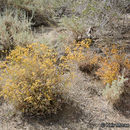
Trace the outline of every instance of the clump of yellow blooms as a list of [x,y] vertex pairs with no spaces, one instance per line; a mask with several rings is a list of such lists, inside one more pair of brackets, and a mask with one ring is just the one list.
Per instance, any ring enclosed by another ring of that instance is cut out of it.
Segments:
[[62,60],[64,59],[67,63],[67,61],[70,62],[71,60],[71,63],[77,61],[75,62],[79,62],[85,60],[86,56],[86,50],[88,50],[90,45],[91,45],[92,42],[91,39],[86,39],[78,42],[74,41],[71,45],[66,47],[65,50],[66,57],[65,55],[64,57],[63,55]]
[[46,45],[42,44],[34,43],[30,45],[29,45],[25,48],[18,46],[17,46],[14,51],[13,49],[9,56],[7,56],[6,61],[3,61],[0,66],[2,72],[1,77],[0,75],[1,81],[2,91],[0,92],[1,96],[2,96],[13,104],[18,110],[20,110],[24,112],[39,113],[51,113],[55,112],[60,108],[62,100],[59,100],[59,98],[62,99],[62,93],[66,91],[65,86],[68,81],[69,77],[65,80],[64,81],[63,75],[65,72],[65,64],[61,63],[63,65],[57,65],[57,53],[53,50],[49,49]]
[[16,109],[26,112],[38,114],[49,113],[56,113],[57,110],[60,109],[61,105],[64,101],[64,96],[68,90],[67,86],[70,81],[71,77],[72,79],[73,74],[72,70],[75,63],[81,63],[86,62],[86,67],[96,67],[97,64],[99,68],[96,73],[99,77],[103,80],[104,84],[108,84],[111,85],[114,80],[117,80],[123,68],[130,69],[130,61],[126,56],[124,52],[123,54],[119,48],[113,45],[111,49],[106,48],[101,56],[89,50],[89,47],[92,43],[91,39],[87,39],[77,42],[75,41],[70,45],[65,48],[65,55],[61,56],[60,63],[58,55],[54,50],[43,44],[34,43],[26,46],[27,47],[22,47],[18,46],[13,50],[11,52],[6,58],[6,60],[0,63],[1,74],[0,77],[0,84],[2,87],[0,94],[2,96],[14,105]]
[[[83,40],[85,41],[77,42],[79,43],[75,42],[71,45],[72,46],[66,47],[65,51],[66,55],[65,56],[61,56],[59,64],[58,62],[57,62],[59,58],[58,57],[58,53],[57,53],[52,49],[43,44],[34,43],[26,46],[27,47],[16,46],[16,48],[7,56],[5,61],[3,61],[0,65],[1,71],[1,75],[0,77],[1,81],[0,83],[2,87],[2,91],[0,93],[3,97],[14,105],[16,109],[20,110],[24,112],[39,113],[54,113],[61,107],[62,101],[64,101],[63,93],[64,94],[64,96],[68,89],[65,87],[69,82],[73,75],[73,72],[71,72],[71,66],[70,66],[73,62],[74,61],[79,62],[77,61],[82,60],[85,58],[83,50],[90,47],[89,46],[92,40],[88,39]],[[67,77],[63,76],[68,72]]]
[[96,73],[99,77],[103,80],[104,84],[108,84],[107,83],[111,85],[114,80],[118,80],[117,79],[121,72],[123,68],[129,69],[130,63],[128,59],[128,57],[127,59],[125,53],[123,53],[121,49],[118,49],[118,46],[117,48],[114,44],[111,49],[105,48],[104,51],[105,56],[101,56],[100,59],[100,67]]
[[120,66],[117,62],[113,62],[106,60],[105,60],[101,62],[101,67],[96,74],[99,75],[105,84],[108,83],[110,83],[111,84],[113,80],[117,80],[116,79],[119,74]]

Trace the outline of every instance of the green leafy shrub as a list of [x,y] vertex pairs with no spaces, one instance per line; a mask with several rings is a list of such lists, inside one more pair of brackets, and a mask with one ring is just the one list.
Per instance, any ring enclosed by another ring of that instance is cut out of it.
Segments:
[[25,48],[18,46],[17,46],[15,50],[12,50],[10,54],[7,58],[7,60],[2,63],[1,64],[2,73],[1,76],[1,84],[2,88],[1,95],[8,101],[14,105],[16,109],[26,112],[37,114],[54,113],[60,108],[64,100],[64,96],[69,89],[65,87],[69,82],[70,75],[63,77],[63,74],[66,73],[65,69],[67,68],[65,63],[61,62],[58,66],[57,63],[57,55],[55,51],[50,49],[46,46],[47,45],[34,43],[34,44],[29,45]]

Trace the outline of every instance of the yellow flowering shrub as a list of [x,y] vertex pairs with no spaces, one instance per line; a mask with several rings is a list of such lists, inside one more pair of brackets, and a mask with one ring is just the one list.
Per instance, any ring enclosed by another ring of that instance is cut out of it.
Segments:
[[71,60],[71,63],[77,61],[75,62],[79,62],[85,60],[86,52],[89,48],[90,44],[92,43],[91,39],[86,39],[78,42],[74,41],[71,45],[66,47],[65,50],[66,57],[65,55],[64,57],[63,55],[62,60],[64,59],[67,63],[68,60],[69,64]]
[[95,72],[99,67],[98,62],[100,58],[100,55],[99,55],[95,52],[91,50],[90,50],[86,52],[85,60],[80,62],[79,64],[79,68],[81,71],[93,76],[97,76],[95,74]]
[[4,62],[0,65],[2,73],[0,77],[1,79],[1,84],[2,88],[1,95],[15,106],[15,108],[24,112],[39,113],[55,113],[60,107],[63,100],[63,93],[67,92],[67,90],[65,87],[66,83],[68,83],[69,76],[68,76],[65,81],[63,75],[65,72],[65,64],[60,65],[57,65],[57,53],[53,50],[49,49],[48,47],[43,44],[40,44],[34,43],[30,45],[29,45],[25,48],[18,46],[13,50],[11,52]]
[[114,44],[111,49],[105,48],[104,51],[104,55],[106,56],[101,56],[100,59],[100,67],[96,73],[103,81],[105,85],[106,84],[109,83],[110,84],[115,80],[117,80],[117,78],[120,74],[123,69],[124,68],[129,69],[130,64],[130,60],[129,62],[128,58],[126,58],[126,54],[124,53],[123,52],[120,48],[119,50],[117,45],[117,48]]
[[71,69],[78,63],[78,65],[79,69],[83,72],[86,72],[90,74],[92,71],[92,75],[94,71],[95,74],[95,69],[96,71],[98,67],[97,63],[98,65],[98,61],[100,57],[100,56],[92,51],[91,50],[90,45],[92,44],[92,40],[90,39],[85,39],[81,41],[76,42],[78,41],[75,41],[71,44],[65,48],[65,53],[66,55],[61,57],[61,61],[62,59],[67,65],[67,63],[70,64],[70,63],[72,64]]

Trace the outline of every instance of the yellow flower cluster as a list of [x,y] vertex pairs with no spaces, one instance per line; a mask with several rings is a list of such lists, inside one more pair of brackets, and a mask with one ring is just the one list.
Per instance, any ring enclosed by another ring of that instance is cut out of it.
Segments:
[[103,80],[104,84],[108,84],[107,83],[111,84],[113,80],[117,80],[118,76],[119,76],[122,69],[125,68],[129,69],[130,63],[128,59],[127,59],[125,54],[114,45],[113,44],[112,49],[108,49],[108,48],[104,50],[105,57],[103,56],[100,57],[100,67],[96,73],[99,77],[100,76],[101,79]]
[[102,62],[101,63],[101,68],[97,70],[99,71],[96,73],[96,74],[101,77],[101,78],[105,84],[108,83],[110,83],[111,84],[113,80],[116,80],[118,75],[119,75],[120,65],[116,62],[110,62],[106,60]]
[[9,101],[14,104],[16,108],[25,112],[29,111],[30,112],[35,112],[39,111],[51,113],[49,112],[56,112],[60,105],[60,103],[58,104],[57,100],[57,95],[61,96],[60,95],[64,89],[64,85],[65,85],[67,81],[64,81],[62,77],[64,69],[59,65],[58,67],[57,64],[57,53],[50,49],[46,46],[43,44],[34,43],[30,45],[29,45],[25,48],[18,46],[17,46],[15,50],[13,50],[7,58],[7,60],[2,63],[1,62],[0,68],[2,69],[1,82],[2,87],[1,96],[2,96]]
[[90,40],[92,39],[85,39],[85,40],[77,42],[75,41],[69,46],[65,48],[65,52],[66,56],[64,56],[60,59],[65,61],[68,62],[72,61],[71,62],[71,63],[76,62],[74,61],[79,62],[85,60],[86,53],[85,53],[88,48],[89,50],[89,47],[92,41]]

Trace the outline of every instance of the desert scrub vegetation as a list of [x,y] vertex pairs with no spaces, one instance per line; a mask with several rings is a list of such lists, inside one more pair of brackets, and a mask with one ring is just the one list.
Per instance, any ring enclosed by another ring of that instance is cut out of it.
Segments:
[[128,78],[126,78],[126,72],[130,70],[130,62],[125,51],[123,46],[119,46],[118,44],[114,44],[110,47],[103,47],[101,48],[102,52],[101,54],[97,54],[97,53],[92,51],[92,48],[90,48],[91,43],[92,45],[92,40],[90,39],[84,39],[86,40],[78,41],[74,41],[71,45],[66,47],[65,50],[65,54],[67,54],[60,59],[63,60],[64,60],[68,62],[68,64],[71,60],[71,64],[73,61],[73,66],[70,67],[74,67],[75,64],[78,63],[79,69],[83,72],[87,72],[87,74],[91,74],[91,76],[93,76],[97,79],[99,80],[100,79],[102,80],[104,84],[103,95],[109,102],[110,103],[115,104],[120,98],[121,94],[128,92],[125,86],[126,81],[127,83]]
[[129,70],[130,68],[130,62],[128,58],[127,59],[125,52],[124,54],[123,49],[119,48],[118,49],[118,45],[114,45],[110,48],[104,48],[104,51],[103,49],[105,56],[101,56],[100,59],[99,67],[100,65],[100,67],[96,73],[103,81],[105,85],[106,84],[108,83],[111,84],[113,80],[117,80],[117,77],[121,74],[123,69],[125,68]]
[[[70,17],[66,16],[61,18],[60,21],[60,25],[64,26],[64,28],[68,30],[74,39],[78,41],[89,37],[94,38],[101,37],[102,35],[110,33],[109,35],[120,36],[121,30],[122,29],[117,27],[117,26],[119,23],[120,18],[122,15],[120,11],[113,7],[111,3],[109,1],[105,1],[99,0],[101,1],[93,0],[80,0],[78,1],[72,2],[72,16]],[[91,32],[90,30],[91,28]]]
[[[104,84],[103,95],[109,102],[113,104],[118,103],[116,102],[120,100],[120,96],[124,93],[129,93],[129,87],[124,87],[126,86],[125,83],[128,86],[127,80],[129,80],[129,77],[127,75],[130,69],[130,61],[126,54],[124,49],[125,47],[114,44],[110,47],[103,47],[101,48],[102,52],[101,54],[97,54],[97,53],[92,51],[89,47],[91,43],[90,39],[87,39],[85,43],[85,40],[78,42],[78,46],[79,45],[86,48],[78,49],[81,51],[76,50],[76,52],[79,52],[78,56],[75,56],[78,58],[79,55],[81,58],[78,62],[79,68],[82,72],[87,72],[87,74],[89,74],[99,80],[100,79],[102,80]],[[73,57],[73,55],[69,53],[68,57],[69,56]],[[80,54],[81,54],[82,54],[81,57]],[[87,47],[87,51],[86,49]],[[69,50],[68,48],[67,50]],[[76,59],[75,57],[74,59]]]
[[52,17],[54,13],[52,8],[51,6],[51,2],[50,2],[46,0],[37,0],[39,1],[31,0],[8,0],[7,4],[8,6],[8,8],[12,8],[12,7],[16,9],[24,10],[29,17],[32,17],[33,15],[32,21],[34,24],[34,26],[38,26],[43,24],[44,25],[49,26],[47,25],[51,24],[52,20]]
[[92,42],[92,40],[90,39],[84,39],[86,40],[78,41],[80,42],[75,41],[69,45],[65,47],[65,56],[62,56],[61,59],[62,60],[67,63],[72,63],[70,64],[76,63],[80,63],[80,62],[85,60],[86,53],[88,50]]
[[72,32],[72,38],[77,41],[82,40],[83,40],[84,37],[85,39],[84,35],[86,32],[86,28],[88,28],[88,25],[87,27],[84,20],[79,18],[75,16],[73,16],[70,18],[69,18],[65,16],[65,17],[61,19],[61,25],[64,26],[65,29],[69,30],[70,35]]
[[13,7],[17,9],[24,10],[29,17],[33,17],[32,20],[32,22],[35,24],[31,26],[38,26],[43,25],[47,26],[54,25],[56,24],[55,19],[55,17],[58,17],[62,15],[63,14],[66,7],[67,6],[72,2],[68,0],[39,0],[38,1],[32,0],[8,0],[7,4],[9,9],[10,8]]
[[86,52],[85,59],[86,60],[79,62],[78,66],[79,64],[79,68],[81,72],[86,73],[91,76],[94,76],[94,78],[99,79],[99,78],[95,73],[99,68],[99,64],[98,63],[100,59],[100,55],[90,49]]
[[3,97],[8,101],[14,105],[16,109],[21,111],[25,113],[41,114],[45,114],[56,113],[56,111],[60,108],[62,104],[65,100],[65,96],[67,92],[70,89],[66,86],[71,78],[71,74],[69,74],[64,77],[63,76],[68,68],[67,63],[63,62],[58,65],[57,64],[57,54],[54,50],[50,49],[45,45],[43,44],[34,43],[29,45],[28,44],[26,48],[19,46],[17,46],[14,51],[13,49],[11,52],[4,62],[1,63],[1,81],[2,91],[0,92]]
[[124,77],[124,74],[123,74],[120,76],[119,74],[117,79],[112,81],[111,86],[109,83],[106,85],[104,90],[103,91],[103,95],[110,103],[115,104],[119,99],[120,101],[120,98],[121,94],[125,92],[125,83],[128,79]]
[[111,48],[104,48],[103,51],[104,55],[100,56],[98,62],[99,67],[97,71],[96,70],[96,75],[98,75],[103,82],[105,86],[104,90],[103,91],[103,95],[109,102],[113,104],[117,103],[120,99],[121,94],[124,94],[129,93],[129,89],[126,87],[127,80],[129,80],[129,77],[126,76],[130,69],[130,61],[122,46],[119,46],[114,44]]
[[18,10],[14,11],[10,10],[7,10],[1,14],[0,15],[0,42],[1,50],[7,50],[5,51],[9,50],[8,51],[12,49],[17,45],[23,46],[27,46],[25,45],[33,42],[33,34],[31,30],[31,24],[32,24],[26,17],[24,12],[19,12]]
[[41,0],[36,1],[34,0],[9,0],[6,2],[7,8],[11,8],[18,9],[23,11],[24,10],[29,17],[32,17],[32,22],[35,23],[31,26],[33,27],[37,27],[42,25],[47,26],[53,26],[57,25],[57,17],[58,19],[65,14],[66,15],[70,14],[72,11],[71,12],[72,3],[74,3],[74,1],[72,0]]
[[115,7],[122,12],[123,12],[123,13],[128,11],[129,9],[129,0],[111,0],[111,3],[110,1],[111,6],[114,6]]
[[4,9],[6,5],[7,0],[0,0],[0,11],[2,12]]
[[36,43],[30,44],[25,47],[20,46],[16,46],[14,50],[12,50],[8,56],[7,56],[5,61],[1,62],[1,75],[0,80],[1,89],[2,89],[0,93],[4,98],[6,100],[14,105],[16,109],[21,111],[25,113],[44,114],[56,113],[61,107],[63,103],[67,101],[66,96],[69,89],[68,87],[70,82],[74,75],[73,71],[75,68],[74,64],[84,60],[85,56],[85,52],[88,48],[89,50],[89,46],[91,43],[91,39],[85,39],[84,41],[78,42],[74,41],[70,46],[66,47],[65,48],[65,55],[60,57],[60,59],[59,60],[58,53],[53,49],[51,49],[47,46],[43,44]]

